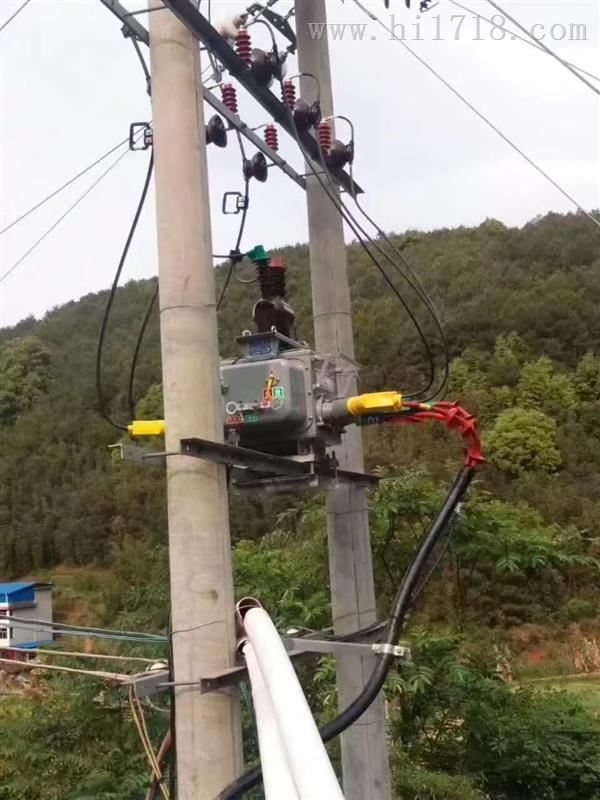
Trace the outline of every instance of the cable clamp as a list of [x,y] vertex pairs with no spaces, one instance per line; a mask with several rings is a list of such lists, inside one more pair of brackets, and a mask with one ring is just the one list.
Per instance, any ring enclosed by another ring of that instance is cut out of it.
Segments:
[[146,150],[150,148],[153,144],[153,132],[151,123],[147,122],[134,122],[130,124],[129,137],[129,149],[133,151]]
[[228,191],[224,193],[222,201],[222,213],[226,215],[236,215],[248,208],[248,202],[244,194],[238,191]]
[[394,645],[387,643],[377,643],[372,645],[372,650],[375,654],[382,655],[391,655],[399,658],[410,659],[411,655],[411,651],[410,648],[398,645]]

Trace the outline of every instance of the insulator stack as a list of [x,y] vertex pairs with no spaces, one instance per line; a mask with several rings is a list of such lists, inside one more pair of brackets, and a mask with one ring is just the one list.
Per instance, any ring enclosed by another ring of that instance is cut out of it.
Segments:
[[238,114],[238,109],[237,92],[236,88],[233,84],[228,83],[221,86],[223,104],[233,113]]
[[294,82],[290,80],[284,80],[282,86],[282,101],[292,110],[294,109],[296,101],[296,88]]
[[279,257],[273,257],[271,260],[271,283],[273,296],[285,299],[286,295],[286,271],[281,258]]
[[325,155],[329,154],[332,144],[332,130],[328,121],[320,121],[317,134],[318,136],[318,141],[321,149]]
[[269,123],[265,126],[264,135],[265,142],[273,151],[277,152],[279,148],[279,144],[278,131],[275,125],[271,123]]
[[246,28],[240,28],[237,34],[235,42],[235,48],[238,55],[245,64],[249,66],[251,62],[252,44],[251,36]]
[[286,272],[281,258],[274,257],[270,260],[264,260],[256,263],[257,280],[261,291],[261,297],[265,300],[271,300],[277,297],[285,299],[286,295]]

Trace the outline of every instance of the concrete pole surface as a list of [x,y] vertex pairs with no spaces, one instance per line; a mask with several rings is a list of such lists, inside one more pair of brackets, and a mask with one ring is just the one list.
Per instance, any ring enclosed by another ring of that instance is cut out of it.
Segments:
[[[327,507],[330,577],[333,619],[336,634],[346,634],[376,622],[376,606],[368,522],[368,507],[365,489],[348,483],[331,486],[328,492]],[[307,187],[312,293],[316,348],[320,352],[339,356],[341,367],[350,368],[343,358],[353,359],[354,351],[350,297],[342,219],[315,176],[308,176]],[[379,699],[342,737],[342,759],[345,800],[390,800],[391,793],[383,699]],[[319,79],[323,117],[333,114],[333,103],[327,34],[319,39],[311,37],[309,23],[326,23],[326,0],[296,0],[295,7],[300,71],[314,74]],[[340,709],[345,708],[361,691],[372,668],[373,658],[343,656],[337,660],[338,701]],[[364,466],[361,433],[354,425],[345,436],[343,446],[335,450],[341,465],[348,470],[362,471]],[[310,103],[317,98],[315,82],[308,77],[301,81],[302,97]],[[356,371],[350,385],[350,393],[357,389]]]
[[[167,452],[179,451],[180,438],[195,436],[223,442],[222,400],[220,386],[216,311],[205,138],[198,43],[169,10],[149,14],[159,266],[161,339]],[[167,458],[167,478],[174,679],[178,683],[198,681],[201,676],[226,669],[234,665],[235,635],[227,490],[225,468],[212,462],[175,455]],[[178,800],[213,800],[239,772],[242,763],[239,705],[235,691],[200,694],[195,686],[175,688]]]

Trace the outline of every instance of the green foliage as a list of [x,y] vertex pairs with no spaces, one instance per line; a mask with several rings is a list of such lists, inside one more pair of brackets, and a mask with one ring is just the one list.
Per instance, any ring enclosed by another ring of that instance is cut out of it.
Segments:
[[[39,688],[28,694],[2,697],[0,720],[0,738],[2,757],[0,761],[0,800],[81,800],[90,796],[97,800],[131,800],[148,782],[149,771],[122,691],[102,689],[101,684],[81,677],[53,677],[40,679]],[[148,717],[151,736],[164,735],[165,720],[149,712]]]
[[574,696],[564,693],[514,689],[497,679],[492,659],[465,655],[456,637],[430,636],[419,631],[413,644],[413,664],[404,665],[399,676],[390,679],[388,690],[392,710],[392,730],[410,761],[426,768],[475,777],[485,796],[500,800],[522,800],[527,797],[545,800],[593,800],[600,789],[600,726],[584,709]]
[[515,407],[504,411],[499,415],[494,425],[484,438],[484,445],[490,461],[500,469],[512,475],[519,475],[529,470],[539,470],[551,472],[557,469],[562,461],[557,442],[557,427],[555,421],[538,410]]
[[560,418],[564,418],[568,412],[576,406],[576,395],[571,381],[567,376],[557,373],[551,360],[545,356],[534,362],[524,365],[517,388],[517,401],[523,408],[535,409]]
[[497,336],[493,357],[489,366],[489,381],[494,386],[515,386],[519,380],[522,366],[527,361],[528,349],[523,340],[515,332],[510,334]]
[[0,347],[0,426],[13,425],[18,415],[31,409],[38,399],[48,391],[52,376],[50,354],[40,339],[34,336],[26,336],[10,340]]
[[149,388],[144,397],[139,400],[136,407],[136,411],[138,419],[164,419],[162,384],[153,384]]
[[452,775],[424,767],[412,762],[406,757],[401,748],[395,748],[392,757],[392,772],[394,795],[397,799],[416,800],[485,800],[485,796],[481,790],[477,788],[473,780],[465,776],[459,775]]
[[600,402],[600,357],[588,352],[577,365],[574,382],[580,400],[586,403],[591,403]]
[[[498,469],[484,468],[453,528],[449,546],[433,556],[431,581],[421,594],[412,620],[440,630],[483,627],[496,638],[509,625],[587,620],[598,611],[596,594],[600,507],[600,244],[582,215],[549,215],[515,230],[489,219],[479,227],[424,233],[411,231],[395,239],[417,268],[443,314],[452,363],[450,395],[479,415],[488,462]],[[165,631],[169,610],[164,470],[115,461],[106,448],[120,437],[96,413],[94,354],[106,293],[98,293],[0,332],[0,576],[56,575],[59,563],[111,577],[57,593],[62,608],[113,627]],[[395,791],[405,800],[564,800],[597,798],[598,735],[571,734],[592,724],[563,696],[514,691],[497,680],[493,644],[478,653],[453,635],[428,636],[413,627],[415,660],[389,681]],[[118,800],[142,796],[148,773],[123,701],[81,682],[44,678],[41,694],[0,700],[0,800]],[[237,595],[258,595],[282,628],[300,625],[321,628],[330,624],[325,511],[322,500],[233,496],[230,504]],[[365,431],[367,464],[383,469],[384,479],[369,499],[378,611],[382,619],[417,543],[436,511],[450,476],[461,457],[457,437],[433,424]],[[357,246],[348,247],[358,361],[366,365],[360,378],[363,390],[397,388],[407,393],[423,385],[423,352],[415,331]],[[103,365],[104,392],[114,419],[127,423],[127,377],[138,324],[155,285],[143,281],[130,283],[117,293]],[[144,419],[162,416],[158,314],[150,322],[136,377],[137,414]],[[297,313],[299,338],[312,341],[307,247],[297,246],[281,250],[288,269],[288,293]],[[233,282],[220,313],[220,347],[224,357],[237,353],[235,338],[250,322],[254,290]],[[301,668],[303,681],[320,720],[336,713],[332,660]],[[164,720],[150,720],[155,738],[164,730]]]

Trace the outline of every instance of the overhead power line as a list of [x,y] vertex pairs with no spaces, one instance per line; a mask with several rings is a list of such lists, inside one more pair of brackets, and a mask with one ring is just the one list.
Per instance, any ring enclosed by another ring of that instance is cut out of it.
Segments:
[[0,283],[6,279],[50,234],[91,192],[118,164],[130,151],[126,150],[89,186],[86,190],[34,243],[4,274],[0,276]]
[[535,38],[526,28],[507,12],[498,4],[492,0],[487,0],[490,5],[511,22],[523,33],[539,45],[539,47],[555,59],[561,64],[577,78],[590,88],[594,93],[600,96],[600,90],[592,84],[569,63],[555,52],[542,41]]
[[[496,24],[493,20],[477,11],[466,6],[456,0],[450,0],[452,4],[472,15],[493,26]],[[520,41],[535,49],[542,51],[544,49],[535,37],[527,38],[511,30],[511,37],[513,36]],[[597,81],[600,81],[600,77],[573,63],[574,62],[564,62],[579,72],[588,76]]]
[[4,30],[12,20],[16,18],[19,13],[26,7],[31,0],[25,0],[22,4],[0,27],[0,33]]
[[4,658],[0,658],[0,664],[17,665],[21,668],[28,669],[38,669],[84,675],[90,677],[94,677],[102,680],[115,681],[121,683],[131,683],[132,676],[127,674],[90,670],[79,669],[70,667],[33,662],[17,662],[13,659]]
[[[125,656],[116,654],[96,653],[70,651],[66,651],[58,649],[48,649],[36,647],[34,648],[27,648],[27,653],[81,659],[108,660],[124,662],[130,662],[143,663],[149,665],[156,663],[156,659],[133,656]],[[16,647],[6,647],[5,649],[14,652],[22,653],[23,649]]]
[[0,236],[34,212],[92,169],[103,161],[128,142],[128,136],[106,152],[55,190],[50,194],[29,209],[0,230]]
[[395,35],[393,30],[389,27],[375,14],[368,9],[358,0],[352,1],[373,21],[380,25],[391,35],[393,40],[400,44],[430,72],[441,82],[466,106],[475,114],[541,175],[550,183],[567,199],[596,225],[600,229],[600,222],[591,214],[566,190],[504,133],[486,116],[457,89],[404,41]]
[[7,628],[29,629],[41,632],[49,632],[69,636],[86,636],[118,640],[122,639],[147,644],[160,644],[168,642],[168,637],[165,635],[123,630],[72,625],[64,623],[53,622],[37,619],[31,619],[12,615],[8,617],[0,618],[0,629]]

